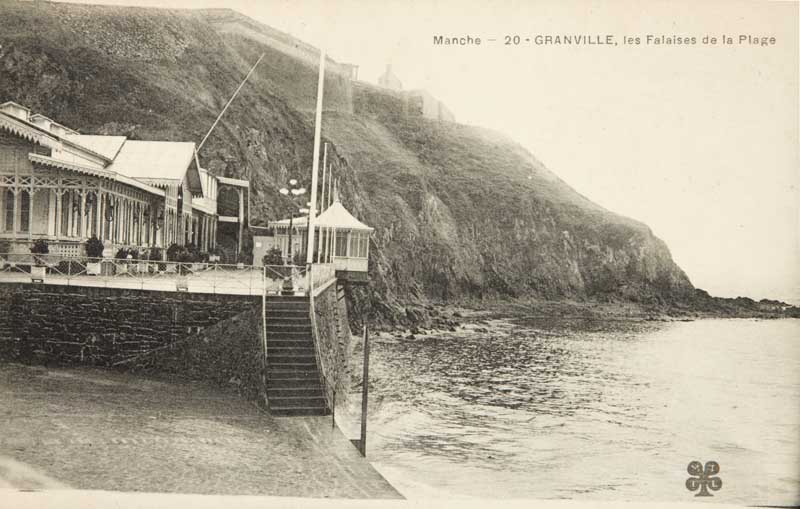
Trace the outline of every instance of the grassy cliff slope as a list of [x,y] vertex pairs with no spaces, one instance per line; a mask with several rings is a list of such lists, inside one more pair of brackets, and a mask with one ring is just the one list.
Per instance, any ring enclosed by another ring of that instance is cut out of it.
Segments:
[[[683,302],[696,294],[687,277],[673,261],[667,248],[645,225],[603,209],[574,191],[513,140],[492,131],[464,125],[432,122],[405,114],[401,100],[368,87],[354,86],[332,66],[326,84],[323,137],[330,142],[344,203],[359,218],[377,228],[372,245],[371,288],[355,293],[359,311],[400,320],[405,316],[405,304],[514,297],[618,299],[655,303]],[[231,11],[169,10],[0,1],[0,101],[14,100],[85,133],[123,134],[136,139],[199,140],[259,54],[267,55],[200,154],[202,164],[216,174],[251,179],[253,223],[261,225],[285,212],[275,190],[292,174],[309,181],[313,133],[312,115],[317,69],[302,53],[309,47],[296,40],[295,52],[285,50],[292,38]]]

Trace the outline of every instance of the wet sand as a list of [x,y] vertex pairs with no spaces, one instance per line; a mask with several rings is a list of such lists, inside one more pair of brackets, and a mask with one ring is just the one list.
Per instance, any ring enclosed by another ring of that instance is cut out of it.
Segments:
[[338,430],[332,429],[330,417],[277,418],[265,414],[234,392],[205,384],[149,378],[93,368],[51,368],[0,363],[0,488],[31,489],[67,488],[143,492],[348,498],[400,498],[398,492],[365,460]]

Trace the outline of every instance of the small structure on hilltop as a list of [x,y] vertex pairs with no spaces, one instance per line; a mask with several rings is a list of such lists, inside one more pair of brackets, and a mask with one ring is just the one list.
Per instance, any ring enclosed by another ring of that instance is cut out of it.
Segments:
[[[336,192],[332,204],[314,219],[315,241],[316,247],[313,256],[314,262],[318,264],[331,264],[334,268],[338,279],[351,283],[366,283],[368,266],[370,236],[374,229],[355,218],[341,203]],[[305,260],[308,231],[308,215],[292,219],[292,253],[301,253],[300,258]],[[289,256],[290,218],[268,223],[275,231],[274,244],[280,248],[285,259]]]
[[378,78],[378,84],[382,87],[397,91],[403,90],[402,83],[398,77],[392,72],[392,68],[391,64],[387,64],[385,72]]

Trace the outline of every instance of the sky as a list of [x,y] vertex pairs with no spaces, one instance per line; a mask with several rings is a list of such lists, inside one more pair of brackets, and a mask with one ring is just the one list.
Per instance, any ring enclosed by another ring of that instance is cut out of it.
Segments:
[[[737,1],[591,1],[349,0],[195,0],[95,0],[88,3],[188,8],[229,7],[326,50],[331,58],[360,65],[359,79],[374,83],[389,62],[406,89],[425,88],[448,106],[459,122],[496,129],[513,137],[575,189],[604,207],[646,223],[669,246],[675,261],[684,269],[694,285],[722,297],[778,298],[800,305],[800,141],[798,85],[798,3],[789,2]],[[612,35],[617,45],[535,45],[535,35]],[[480,46],[434,46],[434,35],[481,37]],[[697,38],[695,45],[646,45],[646,34]],[[775,37],[775,44],[766,46],[739,43],[739,36]],[[504,45],[504,37],[520,35],[520,44]],[[640,37],[640,45],[622,44],[625,37]],[[717,44],[702,44],[705,35],[717,37]],[[723,33],[733,38],[733,44],[722,44]]]

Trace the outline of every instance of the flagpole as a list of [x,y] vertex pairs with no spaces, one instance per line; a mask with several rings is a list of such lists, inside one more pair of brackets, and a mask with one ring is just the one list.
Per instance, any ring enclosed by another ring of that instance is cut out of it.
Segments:
[[326,142],[324,146],[323,168],[322,187],[320,203],[320,212],[324,211],[325,208],[327,208],[325,191],[327,174],[327,155],[328,143]]
[[314,232],[317,201],[317,193],[320,151],[322,110],[323,100],[325,62],[326,56],[324,47],[320,52],[319,74],[318,79],[315,125],[312,175],[310,205],[307,228],[308,235],[306,263],[309,265],[313,263]]
[[333,170],[332,165],[331,165],[328,172],[328,202],[329,202],[327,206],[330,206],[332,203],[332,184],[333,176],[332,172]]

